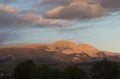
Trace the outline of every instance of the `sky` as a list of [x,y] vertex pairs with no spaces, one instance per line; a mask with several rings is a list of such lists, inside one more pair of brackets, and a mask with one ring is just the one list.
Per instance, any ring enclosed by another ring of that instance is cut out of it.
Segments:
[[6,45],[27,44],[40,43],[52,43],[59,40],[67,40],[72,41],[76,43],[86,43],[92,45],[101,50],[111,51],[116,52],[120,52],[120,0],[0,0],[0,44],[1,46]]

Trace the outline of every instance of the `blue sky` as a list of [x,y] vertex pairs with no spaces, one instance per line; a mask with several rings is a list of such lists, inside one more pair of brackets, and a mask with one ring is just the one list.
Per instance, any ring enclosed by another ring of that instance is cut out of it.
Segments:
[[[80,0],[73,0],[75,1],[69,0],[59,0],[58,2],[54,0],[48,0],[44,1],[40,0],[10,0],[12,1],[5,0],[1,0],[0,9],[0,20],[0,45],[12,45],[21,44],[42,43],[51,43],[60,40],[67,40],[72,41],[78,43],[85,43],[90,44],[96,47],[101,50],[111,51],[118,52],[120,51],[120,9],[118,4],[118,6],[112,5],[110,4],[114,1],[112,0],[106,0],[109,2],[105,2],[101,0],[101,2],[98,0],[91,0],[91,2],[87,2],[90,0],[84,0],[86,1]],[[116,3],[120,2],[118,1],[120,0],[115,0]],[[81,9],[80,5],[81,6],[83,7]],[[75,9],[74,11],[71,9]],[[75,8],[78,7],[77,9]]]

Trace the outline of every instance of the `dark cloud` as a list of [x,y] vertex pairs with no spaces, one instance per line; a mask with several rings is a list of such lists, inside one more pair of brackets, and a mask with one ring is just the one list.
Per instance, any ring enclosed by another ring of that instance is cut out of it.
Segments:
[[68,24],[69,26],[69,21],[65,20],[55,19],[56,20],[51,19],[47,19],[43,17],[43,16],[36,13],[22,12],[20,12],[13,8],[12,7],[1,4],[0,5],[0,27],[10,27],[10,29],[12,25],[14,27],[22,25],[23,27],[24,24],[33,25],[34,28],[34,26],[45,27],[43,26],[47,27],[54,26],[59,26],[57,27],[61,26],[66,25]]
[[53,4],[58,5],[65,5],[69,4],[73,2],[79,2],[77,1],[83,2],[96,3],[102,4],[102,5],[107,7],[108,8],[112,8],[110,7],[115,8],[120,8],[120,4],[119,6],[120,0],[43,0],[41,4],[42,5],[43,4],[44,6],[44,4],[48,5],[52,4],[53,6]]
[[0,27],[9,26],[7,25],[11,26],[9,25],[14,24],[17,18],[17,13],[15,9],[11,7],[3,5],[4,4],[0,4]]
[[56,27],[54,26],[58,27],[71,25],[73,23],[69,23],[69,21],[67,20],[53,19],[47,19],[42,16],[38,15],[34,13],[30,13],[26,14],[23,14],[19,17],[18,21],[24,23],[34,24],[33,25],[33,26],[42,27]]
[[58,18],[57,19],[59,18],[60,19],[74,19],[78,18],[76,19],[80,18],[78,19],[85,18],[94,18],[104,16],[110,14],[109,12],[112,10],[116,10],[116,11],[120,10],[120,0],[46,0],[42,2],[42,4],[51,5],[56,5],[56,7],[55,8],[50,10],[46,12],[45,13],[45,17],[54,19]]
[[72,0],[44,0],[39,4],[41,5],[45,6],[43,5],[49,5],[53,4],[58,5],[65,5],[69,4]]
[[98,4],[90,4],[87,2],[73,2],[67,6],[58,6],[55,8],[46,12],[44,16],[47,18],[60,19],[58,18],[63,19],[81,19],[84,18],[82,19],[87,18],[94,18],[104,16],[107,14],[106,9],[105,9]]
[[106,8],[113,9],[111,8],[115,9],[118,9],[119,11],[120,7],[120,0],[107,0],[103,2],[102,1],[101,5]]

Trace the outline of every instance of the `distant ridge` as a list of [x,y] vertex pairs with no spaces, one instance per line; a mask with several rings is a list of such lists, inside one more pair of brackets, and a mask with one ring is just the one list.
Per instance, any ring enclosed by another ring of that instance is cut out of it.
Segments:
[[119,62],[120,60],[120,55],[119,53],[115,53],[103,51],[98,50],[98,49],[93,46],[86,44],[76,44],[70,41],[60,40],[62,41],[58,41],[52,44],[30,44],[24,45],[8,46],[0,46],[0,64],[4,64],[19,63],[21,61],[28,59],[30,59],[36,62],[37,63],[77,63],[88,62],[92,62],[100,60],[104,58],[106,58],[110,60]]

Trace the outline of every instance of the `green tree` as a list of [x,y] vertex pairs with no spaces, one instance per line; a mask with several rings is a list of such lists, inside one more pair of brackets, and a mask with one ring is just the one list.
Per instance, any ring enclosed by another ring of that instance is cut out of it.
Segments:
[[29,76],[32,69],[36,67],[34,66],[36,66],[32,60],[27,60],[17,65],[13,74],[13,79],[30,79]]
[[119,75],[120,72],[119,67],[120,69],[119,63],[109,61],[105,59],[104,60],[96,62],[93,64],[91,74],[91,79],[116,79]]
[[86,77],[85,72],[81,69],[77,67],[73,67],[71,66],[72,67],[68,67],[64,69],[63,73],[64,79],[86,79]]

